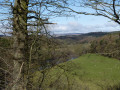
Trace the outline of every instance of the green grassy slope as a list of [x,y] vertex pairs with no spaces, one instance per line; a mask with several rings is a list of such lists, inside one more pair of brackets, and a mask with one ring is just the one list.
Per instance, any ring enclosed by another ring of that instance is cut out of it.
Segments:
[[[88,54],[84,55],[79,57],[79,58],[63,63],[58,65],[51,69],[47,70],[46,69],[45,77],[44,81],[41,86],[47,90],[105,90],[109,87],[111,87],[120,83],[120,61],[117,60],[112,58],[109,58],[102,56],[94,54]],[[41,72],[38,72],[34,73],[34,78],[33,78],[35,87],[36,86],[39,86],[43,76]],[[114,88],[113,90],[115,90]]]

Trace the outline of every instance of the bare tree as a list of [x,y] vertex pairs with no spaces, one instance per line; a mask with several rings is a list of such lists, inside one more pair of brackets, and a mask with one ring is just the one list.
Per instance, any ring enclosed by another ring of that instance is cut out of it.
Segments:
[[[6,15],[7,17],[7,14],[12,17],[8,18],[12,20],[12,27],[13,33],[12,31],[13,41],[13,62],[14,60],[13,69],[13,79],[10,84],[8,88],[10,88],[13,90],[21,90],[26,88],[26,86],[28,90],[32,87],[30,87],[29,78],[29,73],[31,57],[32,46],[33,46],[35,42],[34,42],[29,46],[28,40],[29,36],[32,33],[28,29],[29,27],[34,26],[37,28],[38,26],[43,28],[40,29],[47,31],[46,30],[46,24],[54,24],[52,23],[51,23],[47,20],[51,17],[55,17],[57,15],[62,15],[62,14],[65,10],[61,7],[59,6],[63,6],[67,5],[67,1],[65,0],[29,0],[7,0],[3,1],[3,0],[0,2],[1,8],[4,8],[8,7],[6,10],[8,11],[8,8],[11,13],[7,13],[6,11],[2,11],[0,14]],[[37,30],[36,29],[37,35],[39,35],[38,33],[42,32]],[[25,75],[23,74],[28,75],[27,78],[27,79],[23,76]],[[3,19],[0,21],[4,21],[9,19]]]
[[[120,7],[119,9],[120,5],[120,1],[118,0],[85,0],[84,4],[85,6],[90,8],[94,10],[95,12],[94,11],[93,15],[102,16],[106,17],[114,21],[119,24],[120,24],[120,14],[119,16],[120,12],[119,13]],[[89,14],[88,12],[87,14]]]
[[68,8],[68,11],[73,13],[74,12],[78,14],[91,15],[99,16],[103,16],[108,18],[112,20],[113,21],[114,21],[119,24],[120,24],[120,10],[119,12],[120,8],[120,1],[118,0],[77,0],[79,1],[74,0],[74,4],[71,4],[71,6],[79,8],[81,8],[81,7],[85,9],[83,10],[87,9],[91,9],[91,11],[87,10],[89,11],[82,11],[82,9],[80,10],[74,10],[76,9],[69,7],[65,7]]
[[[13,67],[14,65],[13,72],[13,79],[10,86],[11,89],[14,90],[18,89],[19,90],[24,89],[27,87],[28,90],[32,87],[31,86],[29,82],[30,78],[29,76],[30,72],[31,56],[32,49],[34,45],[35,42],[36,44],[36,40],[35,38],[30,46],[28,41],[31,34],[31,33],[36,32],[36,39],[38,35],[40,35],[42,29],[43,31],[43,28],[46,32],[46,28],[47,24],[54,24],[49,22],[49,18],[55,18],[56,16],[67,15],[72,12],[73,13],[74,12],[78,14],[91,15],[99,16],[103,16],[108,18],[120,24],[119,14],[119,0],[83,0],[81,5],[78,7],[85,7],[90,8],[94,10],[92,13],[79,11],[73,9],[71,6],[77,6],[77,5],[82,2],[76,1],[74,3],[69,6],[69,1],[72,2],[69,0],[6,0],[2,0],[0,3],[2,9],[7,7],[7,12],[5,10],[0,12],[1,15],[11,16],[7,19],[3,19],[0,21],[4,21],[10,19],[12,20],[12,28],[10,28],[14,31],[12,32],[13,40],[13,60],[14,62]],[[34,26],[37,29],[35,30],[31,30],[30,32],[29,28]],[[8,12],[8,8],[11,13],[7,13]],[[25,76],[27,76],[27,80],[26,78]],[[38,28],[39,26],[39,30]]]

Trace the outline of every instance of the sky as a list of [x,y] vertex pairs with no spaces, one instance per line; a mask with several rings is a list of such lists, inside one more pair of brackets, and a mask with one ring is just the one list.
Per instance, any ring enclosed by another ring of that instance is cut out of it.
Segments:
[[[55,34],[73,33],[81,33],[96,32],[107,32],[116,31],[120,31],[120,25],[109,19],[105,17],[101,16],[84,15],[73,14],[76,16],[74,17],[59,17],[53,20],[53,22],[58,23],[55,25],[51,28],[50,27],[50,31],[54,33]],[[95,11],[91,9],[86,7],[85,8],[81,7],[70,7],[73,9],[77,11],[89,12],[90,12],[90,13]],[[80,1],[82,0],[77,0]]]
[[77,17],[60,17],[55,19],[54,22],[58,23],[57,24],[52,26],[50,29],[51,32],[55,34],[59,34],[74,33],[81,33],[96,32],[107,32],[116,31],[120,31],[120,25],[119,25],[116,23],[104,17],[100,16],[95,16],[81,15],[77,15]]
[[[81,33],[96,32],[105,32],[116,31],[120,31],[120,25],[119,25],[116,23],[112,21],[107,18],[100,16],[83,15],[81,15],[75,14],[75,16],[73,17],[58,17],[50,19],[51,22],[56,23],[55,25],[51,25],[48,29],[51,33],[56,34],[60,34],[75,33]],[[73,9],[80,11],[82,9],[84,11],[92,12],[92,10],[91,9],[77,8],[74,7]],[[6,17],[4,16],[0,16],[0,18]],[[6,11],[8,10],[4,10],[2,9],[0,10]]]

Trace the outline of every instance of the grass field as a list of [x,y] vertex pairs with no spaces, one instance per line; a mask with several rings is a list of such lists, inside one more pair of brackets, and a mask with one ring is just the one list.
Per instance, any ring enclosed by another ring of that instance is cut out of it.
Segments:
[[[102,56],[94,54],[88,54],[84,55],[79,57],[79,58],[63,63],[56,66],[55,67],[45,71],[45,74],[38,72],[34,73],[34,77],[33,78],[35,87],[36,86],[40,86],[44,88],[46,89],[44,90],[106,90],[109,88],[113,88],[111,89],[113,90],[117,90],[115,89],[120,83],[120,61],[115,59]],[[41,84],[40,82],[43,80],[43,81]],[[43,77],[44,75],[44,79]]]

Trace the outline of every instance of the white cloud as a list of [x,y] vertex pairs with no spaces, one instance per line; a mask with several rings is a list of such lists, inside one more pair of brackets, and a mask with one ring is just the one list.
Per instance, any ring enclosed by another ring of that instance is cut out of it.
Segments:
[[71,33],[84,33],[91,32],[104,31],[108,31],[106,32],[113,31],[120,31],[119,27],[120,29],[120,25],[117,24],[113,22],[109,22],[102,25],[84,25],[80,23],[76,22],[69,22],[66,24],[62,24],[54,25],[52,29],[50,31],[56,34]]
[[107,27],[119,27],[119,24],[118,24],[114,22],[109,22],[104,25]]

